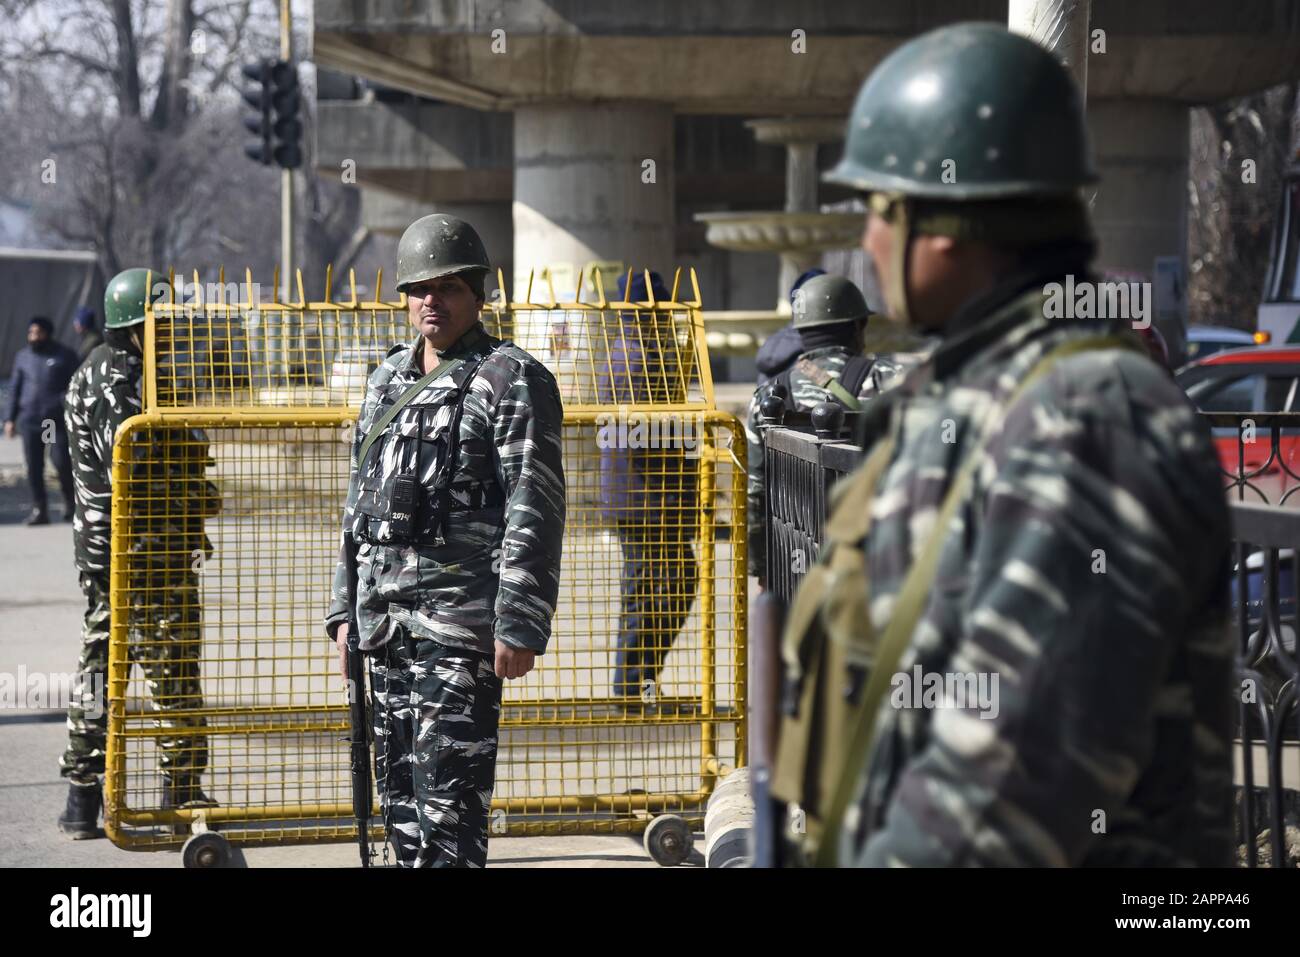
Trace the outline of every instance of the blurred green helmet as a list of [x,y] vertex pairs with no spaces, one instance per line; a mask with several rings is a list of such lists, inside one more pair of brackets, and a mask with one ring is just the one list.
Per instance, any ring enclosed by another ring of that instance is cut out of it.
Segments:
[[883,191],[936,200],[967,201],[1068,193],[1098,180],[1090,155],[1083,102],[1074,79],[1053,54],[1034,41],[991,23],[962,23],[931,31],[902,45],[880,63],[863,84],[849,118],[844,157],[823,179],[863,191]]
[[849,118],[844,158],[823,178],[868,194],[871,211],[891,228],[891,262],[877,264],[889,317],[905,325],[911,323],[907,264],[911,241],[916,235],[935,235],[1023,250],[1054,243],[1090,243],[1094,236],[1080,188],[1098,180],[1091,160],[1082,97],[1072,77],[1052,53],[1031,40],[990,23],[964,23],[938,29],[905,43],[883,60],[864,82]]
[[856,285],[844,277],[832,275],[819,275],[808,280],[794,292],[792,306],[794,328],[799,329],[828,325],[863,319],[871,314],[863,294]]
[[[158,302],[168,297],[170,286],[166,273],[142,268],[129,268],[113,277],[106,289],[104,302],[105,328],[110,329],[129,327],[145,321],[146,301]],[[151,277],[154,289],[150,291],[149,286]]]
[[410,285],[426,280],[469,271],[477,271],[484,275],[491,269],[484,245],[474,228],[459,218],[441,213],[436,213],[418,219],[407,228],[399,241],[396,288],[399,293],[405,293]]

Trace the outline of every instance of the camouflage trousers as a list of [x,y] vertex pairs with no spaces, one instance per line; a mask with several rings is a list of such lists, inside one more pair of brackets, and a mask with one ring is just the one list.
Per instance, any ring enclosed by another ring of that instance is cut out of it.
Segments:
[[[175,713],[203,707],[199,670],[200,625],[196,581],[169,587],[162,601],[133,608],[127,622],[130,660],[144,671],[155,728],[169,733],[158,738],[159,768],[167,784],[181,792],[196,787],[208,760],[206,737],[192,733],[206,724],[203,719]],[[69,744],[60,760],[61,774],[79,784],[96,784],[104,772],[107,723],[107,684],[110,612],[107,575],[82,573],[79,580],[87,601],[76,687],[68,709]]]
[[683,532],[669,526],[645,530],[619,529],[619,538],[624,560],[621,581],[619,633],[612,693],[617,697],[654,695],[653,687],[667,655],[688,617],[694,601],[699,579],[699,569],[691,542]]
[[494,783],[502,681],[495,676],[493,657],[412,637],[404,627],[393,623],[390,639],[371,659],[376,779],[388,837],[401,867],[483,867],[486,863],[489,816]]

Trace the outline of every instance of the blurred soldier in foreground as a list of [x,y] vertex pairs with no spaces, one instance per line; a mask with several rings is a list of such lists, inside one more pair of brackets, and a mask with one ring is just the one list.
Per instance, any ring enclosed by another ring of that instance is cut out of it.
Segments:
[[811,277],[792,292],[793,327],[801,340],[802,350],[793,363],[755,391],[746,420],[748,471],[748,537],[749,573],[758,577],[761,587],[766,585],[765,461],[759,407],[766,396],[774,394],[782,396],[787,411],[808,411],[822,402],[834,402],[853,412],[862,411],[868,401],[882,392],[899,372],[899,366],[890,358],[862,354],[862,332],[871,313],[859,288],[843,277],[822,274]]
[[46,445],[50,447],[50,457],[56,469],[64,503],[63,521],[72,521],[74,506],[67,434],[61,412],[65,392],[78,364],[77,354],[52,338],[53,326],[48,317],[38,316],[31,320],[28,331],[28,346],[18,352],[14,360],[4,425],[7,438],[21,435],[29,487],[33,501],[33,508],[26,525],[48,525],[49,517],[44,475]]
[[[542,364],[516,346],[488,335],[479,319],[489,265],[483,243],[469,223],[436,213],[412,223],[398,243],[397,289],[407,294],[414,341],[395,347],[370,378],[356,428],[340,558],[325,627],[338,646],[343,671],[350,642],[370,656],[377,780],[388,838],[401,866],[482,866],[486,863],[489,813],[493,789],[502,680],[524,677],[547,647],[558,594],[566,503],[562,462],[562,409],[556,382]],[[357,607],[348,609],[350,550],[355,545]],[[349,634],[349,614],[355,614],[360,634]]]
[[[125,581],[131,607],[126,609],[130,658],[144,670],[156,727],[177,732],[159,740],[163,808],[212,804],[199,787],[207,763],[206,738],[192,732],[205,724],[202,718],[168,713],[202,708],[199,668],[201,628],[196,557],[210,558],[212,550],[202,524],[220,508],[217,491],[204,475],[211,462],[206,437],[195,429],[171,428],[151,431],[148,445],[135,450],[130,476],[141,505],[130,521],[132,556]],[[64,411],[71,440],[77,507],[74,529],[75,560],[87,602],[78,670],[78,690],[68,712],[69,744],[61,760],[61,773],[71,781],[67,805],[58,825],[75,840],[97,836],[96,823],[101,805],[100,779],[105,770],[106,694],[110,616],[109,587],[113,447],[118,426],[141,411],[142,338],[149,269],[128,269],[112,279],[105,294],[106,342],[95,348],[70,382]],[[168,291],[164,280],[153,289],[155,302]]]
[[898,48],[868,77],[850,117],[845,157],[828,178],[869,194],[866,248],[884,277],[889,315],[942,339],[933,355],[863,416],[867,461],[838,486],[821,555],[800,589],[785,637],[787,700],[772,791],[789,803],[788,847],[796,862],[872,865],[1227,865],[1230,860],[1231,643],[1224,623],[1230,542],[1227,510],[1211,439],[1188,401],[1132,333],[1130,318],[1064,319],[1057,283],[1089,282],[1094,243],[1080,188],[1094,181],[1080,95],[1058,60],[1031,41],[985,23],[937,29]]
[[[620,591],[620,613],[612,693],[624,711],[639,712],[656,698],[660,672],[691,611],[699,581],[699,568],[692,543],[698,528],[698,457],[688,455],[686,447],[703,439],[691,418],[683,413],[661,413],[654,441],[638,444],[629,438],[636,434],[637,416],[643,425],[650,423],[649,405],[684,402],[687,388],[674,327],[655,328],[661,312],[620,310],[617,328],[605,334],[610,344],[607,370],[597,383],[600,402],[619,406],[625,428],[601,428],[599,435],[601,500],[606,522],[615,530],[623,557]],[[649,301],[644,271],[619,277],[619,300],[637,303]],[[658,273],[650,272],[650,291],[657,303],[672,298]],[[676,423],[664,425],[674,415]]]

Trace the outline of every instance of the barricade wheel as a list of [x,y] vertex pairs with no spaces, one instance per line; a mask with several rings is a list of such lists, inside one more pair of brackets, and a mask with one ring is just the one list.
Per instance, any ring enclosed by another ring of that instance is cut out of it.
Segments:
[[644,847],[649,855],[657,864],[667,867],[676,866],[682,863],[689,857],[693,847],[693,836],[689,825],[681,818],[675,815],[663,814],[653,818],[645,830],[643,838]]
[[209,868],[226,868],[231,866],[235,856],[231,845],[227,839],[211,830],[192,835],[185,843],[182,850],[182,859],[184,867],[188,869]]

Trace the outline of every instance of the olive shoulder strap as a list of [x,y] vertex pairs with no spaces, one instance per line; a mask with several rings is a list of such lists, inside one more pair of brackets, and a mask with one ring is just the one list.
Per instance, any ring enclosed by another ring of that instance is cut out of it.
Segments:
[[[968,454],[947,492],[929,535],[905,579],[880,642],[877,659],[872,666],[844,767],[828,810],[822,840],[818,843],[816,863],[820,866],[836,866],[840,829],[846,809],[868,760],[874,740],[875,724],[879,708],[900,660],[922,615],[935,578],[938,560],[952,519],[967,493],[987,441],[997,429],[990,427]],[[1113,348],[1137,351],[1137,344],[1119,336],[1099,336],[1076,339],[1060,344],[1041,357],[999,409],[1006,413],[1032,384],[1048,372],[1059,360],[1081,352]]]
[[462,359],[445,359],[437,364],[432,370],[417,381],[394,402],[369,429],[359,451],[356,465],[359,470],[366,461],[369,452],[373,444],[396,415],[426,387],[441,376],[449,373],[462,363]]

